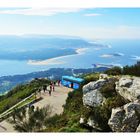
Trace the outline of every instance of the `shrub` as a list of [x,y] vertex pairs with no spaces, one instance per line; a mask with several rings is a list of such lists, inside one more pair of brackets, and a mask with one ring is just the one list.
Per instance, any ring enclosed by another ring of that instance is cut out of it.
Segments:
[[128,66],[123,67],[123,74],[125,75],[129,75],[140,76],[140,65],[138,64],[134,64],[136,65]]
[[88,74],[83,77],[85,81],[84,82],[83,84],[86,84],[92,81],[95,81],[99,79],[99,73],[95,73],[93,74]]
[[109,75],[121,75],[122,73],[122,69],[119,67],[113,67],[113,68],[106,70],[105,73]]
[[19,85],[14,88],[5,95],[2,98],[1,96],[0,103],[0,113],[1,113],[8,109],[25,98],[29,96],[33,93],[41,86],[45,83],[45,84],[51,82],[45,79],[37,79],[39,80],[34,80],[32,81],[28,84],[23,85]]

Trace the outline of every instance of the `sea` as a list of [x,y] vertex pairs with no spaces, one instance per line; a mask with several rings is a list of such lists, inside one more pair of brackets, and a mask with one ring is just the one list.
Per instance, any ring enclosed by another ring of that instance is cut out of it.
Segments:
[[97,43],[99,43],[107,45],[109,47],[86,47],[80,51],[80,48],[78,53],[76,54],[69,55],[60,57],[56,57],[52,59],[39,61],[33,61],[27,60],[29,61],[23,60],[5,60],[1,59],[0,62],[0,77],[3,76],[11,75],[24,74],[38,71],[42,71],[47,70],[51,68],[92,68],[94,63],[95,64],[102,64],[118,66],[122,67],[122,66],[135,64],[139,59],[140,61],[140,40],[138,39],[108,39],[104,40],[96,40]]

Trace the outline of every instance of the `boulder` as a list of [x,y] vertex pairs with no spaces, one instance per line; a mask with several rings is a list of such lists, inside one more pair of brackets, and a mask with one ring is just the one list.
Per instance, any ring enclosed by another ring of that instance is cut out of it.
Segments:
[[140,99],[140,78],[138,77],[136,77],[124,76],[120,78],[118,82],[116,82],[116,91],[126,100],[132,101],[132,102],[138,99]]
[[112,130],[112,131],[117,132],[134,132],[136,131],[140,121],[140,105],[139,101],[134,101],[136,102],[132,102],[125,105],[124,106],[113,109],[112,110],[111,118],[109,119],[108,124]]
[[103,96],[102,95],[98,89],[94,89],[96,90],[91,91],[84,95],[83,96],[83,104],[88,106],[95,107],[100,105],[101,103],[102,105],[103,100]]
[[100,74],[99,77],[99,79],[107,79],[108,77],[108,75],[106,74]]
[[81,117],[79,122],[80,124],[81,125],[89,128],[93,130],[93,129],[97,131],[98,130],[99,131],[103,130],[99,127],[98,122],[97,122],[93,119],[94,118],[90,116],[89,118],[85,120],[85,118]]
[[99,127],[98,122],[96,122],[92,117],[88,117],[90,118],[87,120],[87,125],[91,127],[96,130],[100,131],[103,130]]
[[140,132],[140,123],[139,126],[137,128],[136,132]]
[[80,124],[84,124],[85,122],[85,120],[82,116],[79,121]]
[[98,89],[102,87],[106,82],[107,84],[107,80],[103,79],[102,79],[95,81],[91,82],[84,86],[83,87],[83,94],[85,94],[96,89]]
[[89,106],[93,107],[101,105],[103,101],[103,97],[102,94],[101,94],[99,89],[105,84],[107,83],[107,80],[103,79],[101,79],[94,82],[91,82],[84,86],[83,89],[83,104]]

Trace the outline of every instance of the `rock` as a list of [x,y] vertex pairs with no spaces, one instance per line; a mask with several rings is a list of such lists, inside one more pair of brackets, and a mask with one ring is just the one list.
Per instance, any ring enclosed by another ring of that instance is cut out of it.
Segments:
[[96,130],[101,131],[102,130],[99,126],[97,122],[91,117],[90,116],[87,122],[87,125],[91,127]]
[[95,107],[99,105],[103,102],[103,97],[99,90],[96,89],[96,90],[91,91],[84,95],[83,96],[83,104],[86,105],[93,107]]
[[136,132],[140,132],[140,123],[139,126],[137,128]]
[[128,88],[132,85],[133,81],[133,80],[129,78],[130,79],[126,78],[121,78],[119,81],[119,86],[122,87],[127,87]]
[[83,94],[85,94],[93,90],[101,88],[101,86],[103,86],[106,82],[107,84],[107,80],[103,79],[98,80],[93,82],[88,83],[87,85],[83,86]]
[[118,82],[116,82],[116,90],[125,100],[134,101],[138,99],[140,99],[140,78],[138,77],[122,76],[124,77],[120,78]]
[[112,112],[111,117],[108,122],[108,124],[112,130],[112,131],[117,132],[134,132],[136,131],[140,121],[140,103],[137,101],[133,102],[132,102],[125,105],[121,107],[114,109],[112,109]]
[[107,79],[108,77],[108,75],[106,74],[100,74],[99,77],[99,79]]
[[84,124],[85,123],[85,119],[82,117],[81,117],[79,122],[80,124]]
[[99,90],[103,85],[107,83],[107,80],[103,79],[99,79],[101,80],[97,80],[96,82],[91,82],[84,86],[83,89],[83,104],[86,105],[93,107],[101,105],[103,101],[103,97]]

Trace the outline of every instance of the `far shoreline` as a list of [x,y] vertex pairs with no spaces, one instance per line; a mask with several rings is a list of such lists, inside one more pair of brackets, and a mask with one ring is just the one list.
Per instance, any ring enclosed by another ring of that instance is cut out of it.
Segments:
[[75,50],[75,53],[61,56],[56,57],[47,59],[45,60],[38,60],[40,61],[36,60],[28,60],[27,64],[30,65],[52,65],[61,64],[65,64],[66,62],[58,59],[60,59],[65,58],[70,56],[81,55],[85,53],[88,48],[79,48]]

